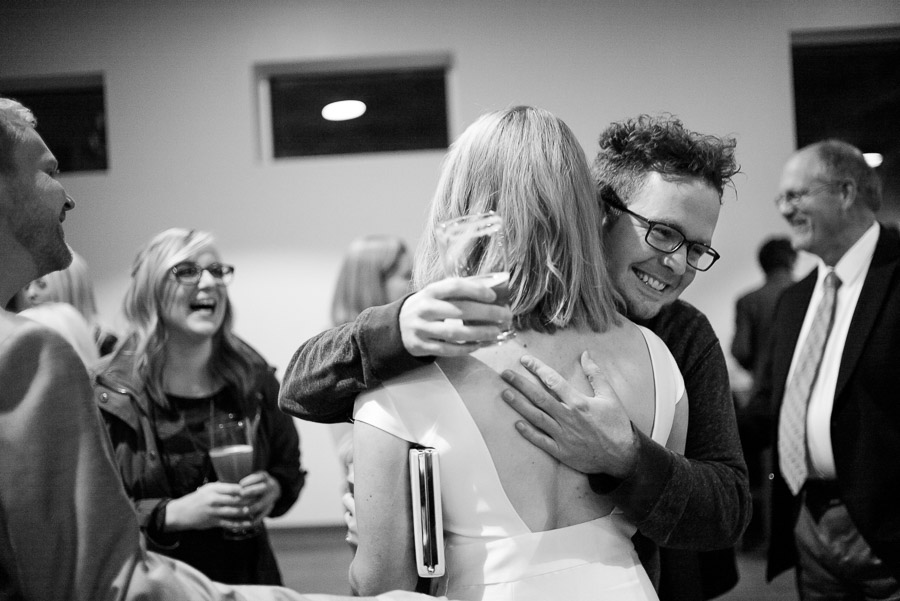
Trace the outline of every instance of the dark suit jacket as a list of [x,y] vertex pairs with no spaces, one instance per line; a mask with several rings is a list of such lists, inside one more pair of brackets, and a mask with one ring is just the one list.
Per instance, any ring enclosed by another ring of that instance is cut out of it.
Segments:
[[764,363],[772,331],[772,317],[778,300],[783,290],[793,284],[789,271],[769,277],[763,285],[742,296],[735,303],[735,331],[731,346],[731,353],[741,366],[753,374],[754,379],[758,379]]
[[[854,313],[840,365],[831,420],[832,444],[838,483],[849,514],[865,539],[896,576],[900,578],[900,359],[900,232],[881,225],[880,237]],[[816,280],[815,272],[784,292],[776,309],[771,355],[766,367],[764,389],[780,408],[793,353]],[[793,529],[799,510],[799,497],[792,497],[778,469],[776,449],[772,502],[772,520],[767,578],[771,579],[796,563]]]

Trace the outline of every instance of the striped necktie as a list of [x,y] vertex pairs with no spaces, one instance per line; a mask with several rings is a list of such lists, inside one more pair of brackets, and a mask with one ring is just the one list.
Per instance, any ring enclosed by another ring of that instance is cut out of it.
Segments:
[[810,395],[818,375],[823,353],[834,321],[836,292],[842,282],[832,269],[825,277],[823,293],[801,351],[792,377],[787,385],[780,413],[778,433],[778,448],[780,469],[787,484],[793,494],[797,496],[808,475],[806,432],[807,410]]

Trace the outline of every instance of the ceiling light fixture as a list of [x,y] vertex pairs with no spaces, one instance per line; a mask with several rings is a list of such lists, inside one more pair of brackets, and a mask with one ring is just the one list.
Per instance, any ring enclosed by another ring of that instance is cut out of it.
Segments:
[[358,118],[366,112],[366,104],[357,100],[343,100],[330,103],[324,107],[321,112],[323,118],[330,121],[344,121]]
[[883,155],[879,153],[864,153],[863,155],[866,162],[870,167],[875,168],[881,165],[883,161]]

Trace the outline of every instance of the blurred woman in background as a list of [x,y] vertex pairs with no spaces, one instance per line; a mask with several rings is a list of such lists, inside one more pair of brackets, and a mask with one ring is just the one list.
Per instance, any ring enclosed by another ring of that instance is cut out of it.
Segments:
[[387,304],[404,296],[409,290],[412,266],[411,257],[404,242],[399,237],[384,235],[368,235],[356,239],[351,243],[345,255],[338,278],[332,303],[332,324],[337,325],[352,321],[363,311],[369,307]]
[[67,303],[75,308],[84,318],[90,327],[99,355],[104,356],[111,352],[117,341],[117,336],[100,322],[97,309],[92,281],[89,276],[87,264],[81,256],[73,252],[73,260],[68,268],[48,274],[31,282],[21,293],[21,309],[53,302]]
[[56,331],[72,346],[87,369],[91,368],[100,359],[91,328],[82,315],[71,304],[60,302],[48,302],[35,306],[31,306],[20,311],[19,315],[40,323]]
[[[353,321],[361,313],[370,307],[384,305],[399,299],[408,293],[412,267],[412,259],[404,242],[399,237],[386,235],[367,235],[355,239],[350,245],[345,255],[339,274],[332,302],[331,318],[333,326]],[[352,493],[353,485],[353,452],[352,423],[338,423],[331,426],[340,462],[344,468],[347,485],[343,498],[348,529],[347,541],[354,550],[357,545],[357,540]]]
[[[297,499],[306,477],[300,466],[299,436],[291,419],[277,408],[278,383],[271,365],[232,332],[233,315],[227,291],[235,269],[222,261],[209,232],[174,228],[158,234],[137,256],[123,306],[128,328],[119,347],[94,370],[95,396],[111,437],[121,477],[134,503],[150,548],[193,565],[214,580],[237,584],[282,584],[281,576],[262,519],[284,514]],[[211,425],[224,415],[253,422],[253,472],[236,483],[218,481],[210,457]],[[235,541],[232,532],[257,526],[258,534]]]

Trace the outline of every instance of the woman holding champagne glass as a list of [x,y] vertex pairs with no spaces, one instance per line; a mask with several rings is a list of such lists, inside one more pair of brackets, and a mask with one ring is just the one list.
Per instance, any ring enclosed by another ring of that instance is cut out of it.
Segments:
[[[190,564],[214,580],[236,584],[281,584],[282,580],[262,519],[285,513],[297,499],[306,478],[300,464],[299,438],[291,418],[277,408],[278,382],[266,360],[232,332],[233,315],[227,291],[235,269],[222,261],[209,232],[172,228],[157,235],[138,253],[124,302],[127,331],[120,347],[94,370],[95,397],[112,440],[115,458],[128,495],[132,498],[150,548]],[[223,436],[231,429],[233,438]]]
[[[586,475],[568,468],[525,440],[514,428],[520,416],[502,400],[503,372],[514,371],[533,379],[524,366],[539,358],[585,394],[612,387],[636,427],[676,452],[682,452],[687,423],[687,405],[682,378],[670,353],[658,336],[619,315],[606,269],[601,238],[602,213],[583,151],[572,132],[560,119],[541,109],[518,107],[483,115],[452,145],[445,161],[413,268],[415,289],[445,278],[507,274],[514,332],[502,335],[502,343],[476,349],[468,356],[439,359],[359,396],[354,409],[355,486],[359,547],[351,567],[351,582],[357,594],[370,595],[397,588],[411,590],[417,587],[417,560],[409,467],[410,447],[436,448],[439,460],[446,572],[430,589],[449,598],[485,601],[652,600],[658,598],[630,542],[635,530],[609,499],[592,491]],[[448,261],[446,232],[459,225],[459,218],[487,213],[489,229],[503,235],[484,237]]]

